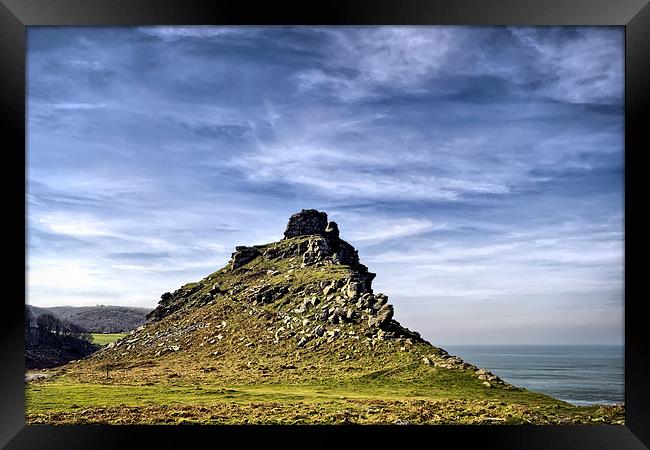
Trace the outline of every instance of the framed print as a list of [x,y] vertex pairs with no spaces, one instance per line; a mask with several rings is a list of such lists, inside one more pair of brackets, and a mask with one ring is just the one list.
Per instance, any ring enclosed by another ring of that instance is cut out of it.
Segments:
[[410,439],[494,448],[648,448],[647,331],[642,322],[641,196],[649,47],[650,9],[645,2],[455,2],[322,2],[309,8],[299,3],[18,1],[4,0],[1,8],[3,113],[16,169],[6,171],[13,230],[11,261],[24,257],[24,273],[7,264],[10,286],[2,335],[3,400],[0,442],[8,448],[88,448],[196,446],[225,439],[304,442],[358,439],[367,445]]

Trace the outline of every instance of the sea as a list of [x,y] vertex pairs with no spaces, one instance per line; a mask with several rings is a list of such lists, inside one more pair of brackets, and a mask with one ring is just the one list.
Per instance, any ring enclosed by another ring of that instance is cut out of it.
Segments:
[[605,346],[593,345],[587,346],[565,345],[443,345],[441,347],[451,354],[461,357],[464,361],[486,369],[513,385],[549,395],[556,398],[578,406],[601,404],[618,404],[624,402],[624,346]]

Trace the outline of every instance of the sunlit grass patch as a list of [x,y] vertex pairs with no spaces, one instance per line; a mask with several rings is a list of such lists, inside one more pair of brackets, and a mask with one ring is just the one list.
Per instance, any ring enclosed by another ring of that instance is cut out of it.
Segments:
[[99,345],[103,346],[120,339],[129,334],[127,333],[91,333],[92,342]]

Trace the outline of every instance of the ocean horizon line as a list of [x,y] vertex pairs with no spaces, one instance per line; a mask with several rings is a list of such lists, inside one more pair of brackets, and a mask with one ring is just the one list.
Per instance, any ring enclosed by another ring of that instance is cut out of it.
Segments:
[[564,343],[560,344],[554,343],[547,344],[543,343],[529,344],[492,344],[488,343],[466,344],[455,344],[451,343],[441,344],[437,343],[434,345],[444,348],[445,346],[452,347],[522,347],[590,347],[624,347],[625,343],[615,344],[580,344]]

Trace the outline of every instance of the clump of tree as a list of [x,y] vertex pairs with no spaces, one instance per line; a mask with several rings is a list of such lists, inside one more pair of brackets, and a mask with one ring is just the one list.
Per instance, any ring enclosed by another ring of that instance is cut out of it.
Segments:
[[36,328],[43,333],[48,333],[60,336],[73,336],[91,342],[91,335],[84,329],[78,325],[59,319],[51,314],[47,313],[39,316],[36,321]]
[[41,314],[35,319],[30,310],[26,307],[25,321],[26,365],[28,369],[52,367],[64,364],[72,360],[83,358],[96,351],[99,347],[91,342],[91,335],[83,328],[75,324],[60,319],[49,313]]
[[144,324],[147,320],[146,315],[152,310],[149,308],[141,308],[118,306],[112,306],[99,305],[95,306],[84,306],[80,307],[62,306],[43,308],[39,308],[29,307],[36,316],[48,313],[61,320],[78,325],[91,333],[116,333],[127,332],[136,328]]

